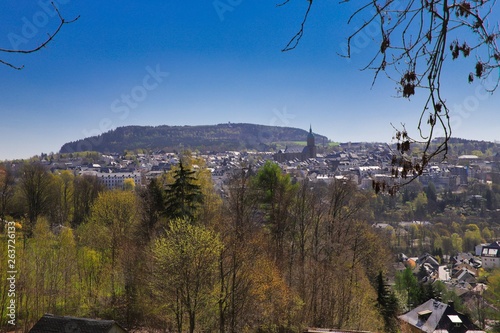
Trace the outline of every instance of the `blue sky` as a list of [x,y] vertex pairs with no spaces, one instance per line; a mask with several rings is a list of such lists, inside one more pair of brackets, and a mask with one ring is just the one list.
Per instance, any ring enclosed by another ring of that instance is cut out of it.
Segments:
[[[292,1],[287,6],[276,7],[277,2],[257,0],[217,0],[188,2],[170,1],[93,1],[57,0],[57,4],[66,20],[81,15],[78,21],[65,27],[47,47],[36,53],[28,55],[0,55],[1,59],[25,66],[20,72],[0,65],[0,159],[26,158],[39,153],[57,152],[64,143],[126,125],[189,125],[243,122],[308,129],[310,124],[315,132],[328,136],[332,141],[377,141],[390,142],[393,132],[391,124],[405,123],[410,133],[414,132],[421,105],[417,96],[411,101],[396,98],[395,83],[382,77],[371,87],[373,72],[360,70],[378,46],[373,41],[359,41],[351,60],[340,57],[347,37],[356,28],[355,24],[347,25],[347,17],[354,7],[330,1],[315,1],[303,38],[296,50],[283,53],[282,49],[299,27],[307,1]],[[500,140],[499,95],[485,95],[479,83],[466,84],[467,72],[460,63],[454,64],[446,78],[446,99],[454,111],[454,136],[472,139]],[[0,6],[0,48],[28,48],[38,44],[59,22],[46,0],[23,2],[6,0]]]

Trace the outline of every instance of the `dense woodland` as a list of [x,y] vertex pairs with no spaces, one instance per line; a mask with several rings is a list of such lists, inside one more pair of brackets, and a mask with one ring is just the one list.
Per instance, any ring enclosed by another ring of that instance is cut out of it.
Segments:
[[[307,136],[307,131],[295,128],[238,123],[229,123],[225,124],[197,126],[130,126],[120,127],[99,135],[64,144],[61,149],[61,153],[71,153],[91,150],[103,153],[117,152],[127,150],[143,149],[154,150],[181,151],[188,148],[203,151],[220,151],[254,149],[259,150],[267,150],[271,148],[276,148],[276,143],[304,141]],[[328,144],[328,139],[324,136],[316,135],[317,144]]]
[[[500,187],[480,184],[470,186],[469,193],[480,191],[488,199],[462,210],[468,194],[439,193],[430,185],[424,188],[416,181],[394,196],[359,190],[352,181],[340,180],[330,183],[291,180],[276,164],[267,161],[261,169],[243,168],[234,174],[222,193],[215,191],[209,170],[203,167],[204,162],[186,154],[171,171],[139,188],[131,181],[121,190],[107,190],[93,177],[75,175],[69,171],[49,172],[41,163],[29,162],[15,165],[6,163],[0,167],[0,219],[16,222],[16,299],[18,328],[25,331],[45,313],[113,319],[130,329],[147,327],[176,332],[273,332],[298,331],[305,326],[328,327],[385,332],[398,332],[397,315],[432,297],[459,302],[458,298],[439,284],[429,286],[421,285],[409,269],[395,274],[392,265],[400,252],[416,255],[428,250],[441,258],[462,251],[471,251],[475,245],[500,237],[495,209],[500,208]],[[431,225],[412,226],[406,235],[371,227],[375,221],[397,222],[415,219],[433,220]],[[500,306],[500,271],[483,272],[490,287],[484,297],[491,305]],[[1,283],[1,327],[7,327],[6,307],[8,283]],[[0,261],[0,279],[6,281],[7,263]],[[7,246],[1,245],[1,258],[7,258]],[[7,232],[3,229],[1,243],[7,244]],[[499,314],[487,312],[490,319]]]

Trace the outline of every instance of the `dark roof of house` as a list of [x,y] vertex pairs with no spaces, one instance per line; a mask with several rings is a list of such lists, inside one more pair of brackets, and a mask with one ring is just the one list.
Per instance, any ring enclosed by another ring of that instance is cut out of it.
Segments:
[[286,147],[285,152],[286,153],[299,154],[303,152],[304,147],[298,146],[293,146],[289,147]]
[[398,317],[401,320],[419,329],[423,332],[427,332],[431,333],[437,330],[443,330],[444,332],[463,333],[473,331],[481,332],[477,326],[473,324],[471,320],[466,316],[454,310],[453,306],[431,299],[405,314]]
[[89,333],[108,333],[113,327],[117,327],[118,331],[127,332],[126,330],[113,320],[102,320],[82,318],[62,316],[55,316],[51,314],[45,314],[32,328],[28,333],[64,333],[68,332]]
[[483,246],[482,253],[481,252],[482,257],[486,256],[487,257],[500,257],[500,241],[496,241],[486,246]]
[[462,282],[472,283],[476,283],[477,281],[474,275],[472,275],[467,269],[463,269],[457,273],[456,276],[457,281]]
[[439,263],[436,258],[429,254],[430,253],[425,253],[417,259],[417,264],[429,263],[430,264],[433,266],[439,266]]
[[474,256],[472,254],[468,253],[458,253],[456,256],[452,257],[452,261],[457,263],[466,261],[469,262],[474,259]]
[[486,246],[483,247],[492,248],[496,248],[500,249],[500,241],[497,241],[493,242],[490,244]]

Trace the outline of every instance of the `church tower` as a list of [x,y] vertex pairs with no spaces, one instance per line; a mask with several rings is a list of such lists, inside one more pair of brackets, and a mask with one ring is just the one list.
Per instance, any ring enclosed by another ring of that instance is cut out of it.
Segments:
[[313,133],[312,132],[312,126],[310,126],[310,130],[308,135],[307,138],[307,146],[310,147],[315,147],[315,138]]
[[316,158],[317,154],[316,146],[315,143],[315,139],[314,135],[312,131],[312,126],[310,126],[310,130],[307,137],[307,146],[304,148],[303,153],[303,160],[305,159],[312,158]]

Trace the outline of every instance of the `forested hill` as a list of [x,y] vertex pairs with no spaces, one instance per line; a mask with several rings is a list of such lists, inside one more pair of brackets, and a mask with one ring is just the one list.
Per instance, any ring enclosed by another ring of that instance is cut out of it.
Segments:
[[[132,126],[120,127],[98,136],[91,137],[64,144],[59,152],[64,153],[83,151],[97,151],[102,153],[121,152],[125,150],[145,149],[158,150],[162,149],[166,150],[197,149],[201,151],[219,151],[252,149],[259,150],[265,150],[276,147],[278,143],[305,142],[307,137],[308,131],[302,129],[241,123],[239,124],[229,123],[225,124],[196,126]],[[324,136],[315,134],[317,145],[327,143],[328,139]]]

